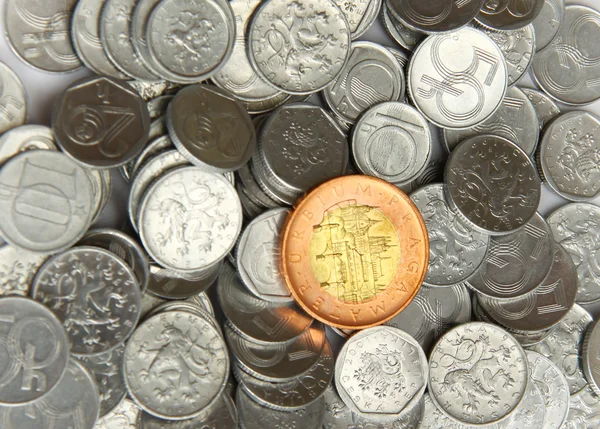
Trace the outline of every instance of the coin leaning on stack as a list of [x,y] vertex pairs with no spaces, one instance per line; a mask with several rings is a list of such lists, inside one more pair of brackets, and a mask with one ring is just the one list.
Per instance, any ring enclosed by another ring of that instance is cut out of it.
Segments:
[[[6,0],[4,37],[21,60],[44,72],[67,73],[84,65],[96,74],[71,83],[53,104],[51,127],[27,124],[27,95],[18,75],[0,63],[0,344],[0,426],[5,428],[141,429],[168,428],[289,428],[318,429],[475,427],[557,429],[583,424],[595,428],[600,410],[599,327],[585,307],[600,301],[600,206],[600,118],[585,109],[562,113],[560,104],[583,106],[599,99],[600,11],[558,0],[495,1],[331,0],[51,0],[42,6],[36,0]],[[122,230],[96,226],[108,204],[129,217]],[[543,186],[569,202],[544,218],[539,209]],[[378,18],[390,37],[390,46],[359,40]],[[114,181],[129,183],[128,201],[109,201]],[[539,90],[518,86],[529,70]]]

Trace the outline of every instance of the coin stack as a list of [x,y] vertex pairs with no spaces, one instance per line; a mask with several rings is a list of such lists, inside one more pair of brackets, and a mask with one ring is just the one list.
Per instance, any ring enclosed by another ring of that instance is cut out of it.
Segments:
[[[84,66],[96,74],[70,83],[55,101],[50,126],[27,125],[27,93],[18,75],[0,62],[0,427],[43,429],[295,428],[312,429],[487,427],[533,429],[597,427],[600,410],[600,327],[587,310],[600,300],[600,118],[588,110],[561,112],[561,104],[580,107],[600,99],[600,11],[560,0],[416,2],[412,0],[53,0],[5,0],[5,39],[24,62],[44,72],[66,73]],[[569,202],[544,217],[539,210],[543,187]],[[122,230],[97,227],[107,207],[129,218]],[[390,47],[362,39],[379,17]],[[115,185],[128,189],[126,202],[110,196]],[[528,70],[539,89],[520,87]]]

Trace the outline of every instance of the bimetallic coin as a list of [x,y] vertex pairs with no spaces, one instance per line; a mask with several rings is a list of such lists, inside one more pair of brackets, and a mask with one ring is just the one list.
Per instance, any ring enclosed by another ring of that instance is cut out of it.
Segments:
[[489,236],[474,229],[451,210],[445,198],[443,184],[432,184],[422,187],[409,196],[419,210],[427,227],[430,247],[429,263],[424,283],[429,286],[449,286],[458,284],[465,280],[478,269],[484,259],[490,241]]
[[[262,3],[253,16],[248,31],[248,48],[250,61],[255,71],[267,82],[281,91],[292,94],[308,94],[321,90],[336,79],[348,59],[351,35],[349,26],[343,13],[332,0],[302,0],[291,2],[284,0],[269,0]],[[297,31],[298,27],[304,31]]]
[[31,150],[15,156],[5,163],[0,170],[0,233],[6,241],[20,248],[36,252],[45,253],[57,252],[71,246],[78,241],[85,232],[94,214],[92,186],[85,170],[62,153],[43,150]]
[[366,110],[381,102],[390,101],[398,101],[404,98],[405,88],[405,78],[403,68],[398,62],[392,53],[383,46],[370,42],[352,42],[349,58],[334,83],[324,89],[323,94],[326,102],[335,115],[347,122],[352,123]]
[[[525,352],[512,336],[497,326],[480,322],[471,322],[457,327],[448,332],[437,342],[430,356],[429,393],[436,406],[450,417],[466,424],[476,424],[480,425],[501,422],[516,411],[527,392],[529,373]],[[485,386],[480,385],[481,380],[485,380]]]
[[33,281],[34,276],[41,265],[48,259],[48,255],[30,252],[7,244],[0,246],[0,297],[4,296],[15,295],[27,297],[30,293],[30,287]]
[[544,5],[544,0],[525,0],[521,1],[509,0],[505,1],[489,0],[484,0],[480,13],[476,16],[476,21],[480,24],[496,30],[507,31],[521,29],[534,21],[540,13]]
[[559,106],[546,94],[538,90],[527,88],[521,88],[533,105],[538,117],[538,121],[540,126],[540,130],[543,130],[547,124],[548,124],[561,113]]
[[38,125],[21,125],[6,132],[0,136],[0,165],[19,153],[30,150],[57,150],[52,131],[49,127]]
[[[226,347],[223,339],[217,330],[210,322],[192,313],[179,311],[168,311],[151,317],[138,327],[128,342],[125,350],[124,369],[125,380],[132,399],[145,411],[159,418],[174,420],[188,419],[198,415],[218,401],[225,387],[229,371],[229,360]],[[180,353],[181,344],[186,344],[187,355],[183,357]],[[172,374],[178,374],[174,380]]]
[[112,78],[104,77],[92,77],[76,82],[65,91],[53,109],[52,126],[57,142],[66,153],[78,162],[92,168],[110,168],[122,165],[136,157],[147,143],[150,121],[146,104],[134,90]]
[[[26,404],[45,396],[56,388],[63,378],[69,357],[68,340],[65,332],[59,320],[49,309],[30,299],[19,297],[3,297],[0,301],[0,355],[2,363],[2,384],[0,388],[0,404],[12,406]],[[1,410],[5,407],[0,407],[0,417],[4,414]]]
[[384,2],[382,6],[382,16],[381,20],[384,27],[388,34],[401,46],[408,51],[413,51],[427,36],[427,35],[418,31],[411,30],[398,21],[390,12],[386,2]]
[[582,348],[582,352],[583,370],[589,385],[596,394],[600,394],[600,327],[597,322],[589,327],[585,336]]
[[137,405],[128,399],[123,399],[112,411],[103,417],[99,418],[95,424],[94,429],[140,429],[140,424],[141,410]]
[[582,111],[574,111],[563,114],[554,120],[545,130],[539,152],[538,160],[543,178],[550,188],[563,197],[572,201],[589,201],[600,195],[600,118],[588,112]]
[[600,300],[600,279],[599,262],[596,255],[600,249],[600,207],[586,203],[573,203],[561,207],[548,216],[547,220],[554,238],[570,255],[577,269],[578,279],[578,289],[576,301],[581,304],[590,304]]
[[484,135],[473,137],[464,141],[452,152],[446,165],[445,176],[445,190],[448,204],[475,229],[491,235],[505,235],[515,232],[529,222],[536,214],[541,196],[541,182],[534,165],[526,153],[513,142],[497,136]]
[[480,11],[484,3],[484,0],[443,0],[432,3],[427,3],[414,0],[387,0],[386,3],[389,9],[389,13],[405,25],[413,30],[419,31],[430,34],[435,33],[443,33],[457,30],[469,24]]
[[100,354],[113,349],[128,338],[133,331],[139,318],[141,297],[141,292],[134,274],[130,267],[122,260],[107,250],[95,247],[80,246],[64,252],[49,259],[39,270],[32,285],[32,297],[52,309],[62,322],[71,343],[71,353],[80,356]]
[[344,15],[349,25],[352,40],[356,40],[369,29],[377,17],[379,11],[382,4],[382,0],[359,0],[354,2],[350,2],[342,0],[334,0],[335,3],[340,9]]
[[545,0],[541,10],[539,14],[532,23],[534,29],[536,41],[536,51],[539,52],[553,42],[557,34],[564,19],[565,9],[565,0]]
[[[0,61],[0,134],[5,132],[13,128],[21,125],[26,121],[27,113],[27,98],[24,86],[20,79],[13,70]],[[10,9],[10,4],[9,2],[6,9]],[[27,5],[23,5],[19,7],[27,7]],[[12,2],[17,4],[17,1]]]
[[455,32],[431,36],[418,46],[411,58],[407,75],[409,94],[416,107],[434,124],[445,129],[463,129],[472,127],[481,123],[490,117],[500,106],[506,92],[508,77],[507,67],[502,52],[496,43],[483,33],[473,28],[465,28]]
[[581,353],[581,348],[585,332],[593,320],[589,313],[580,306],[576,304],[558,324],[549,336],[539,343],[529,348],[541,354],[551,360],[564,374],[568,382],[570,394],[573,395],[586,387],[588,383],[583,372]]
[[570,397],[569,406],[569,412],[567,418],[563,424],[563,428],[568,429],[577,429],[583,427],[587,429],[598,427],[600,424],[600,397],[595,394],[588,385],[587,387]]

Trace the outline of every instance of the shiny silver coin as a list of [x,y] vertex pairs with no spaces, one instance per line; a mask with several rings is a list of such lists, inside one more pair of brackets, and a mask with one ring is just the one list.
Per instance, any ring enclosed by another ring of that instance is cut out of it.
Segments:
[[240,168],[237,172],[239,178],[239,182],[242,186],[246,194],[258,205],[274,209],[280,207],[279,203],[268,196],[260,187],[257,182],[251,167],[251,163],[248,163]]
[[98,419],[93,429],[140,429],[140,424],[141,410],[137,405],[128,399],[123,399],[112,411],[105,416]]
[[492,29],[504,31],[516,30],[524,27],[533,22],[540,13],[544,5],[544,0],[503,1],[491,0],[485,0],[480,12],[476,17],[476,21],[480,24]]
[[536,51],[540,51],[553,42],[557,34],[564,19],[565,7],[565,0],[545,0],[541,10],[539,14],[532,23],[534,29],[536,41]]
[[131,42],[131,16],[136,0],[107,0],[104,4],[101,12],[99,25],[100,31],[100,39],[105,53],[112,62],[120,71],[136,80],[147,81],[154,81],[159,80],[158,76],[150,71],[141,61],[139,57],[136,53]]
[[224,336],[221,327],[214,317],[199,306],[193,303],[186,301],[177,300],[167,302],[153,309],[147,316],[147,318],[151,318],[155,315],[167,312],[177,311],[181,311],[190,313],[200,317],[210,323],[219,333],[223,338]]
[[289,101],[293,101],[295,96],[281,92],[267,99],[259,101],[250,101],[238,100],[251,115],[256,115],[266,113],[274,110]]
[[563,428],[570,429],[584,428],[589,429],[597,427],[600,425],[600,397],[595,394],[589,386],[569,398],[569,412],[566,420],[563,425]]
[[477,230],[492,235],[505,235],[515,232],[522,227],[536,215],[541,195],[541,182],[534,165],[526,153],[514,143],[498,136],[484,135],[470,138],[459,145],[452,153],[447,163],[445,172],[446,196],[451,207]]
[[[430,393],[426,392],[423,397],[424,405],[424,413],[423,418],[418,429],[466,429],[474,427],[463,424],[451,418],[441,411],[435,403],[431,399]],[[495,425],[491,428],[498,429]]]
[[581,348],[585,332],[593,320],[589,313],[580,306],[576,304],[558,324],[549,336],[539,343],[529,349],[541,354],[551,360],[564,374],[569,385],[569,390],[571,395],[575,394],[586,387],[588,383],[583,372],[581,356]]
[[120,166],[131,160],[139,154],[147,142],[150,122],[146,104],[134,90],[112,78],[104,77],[91,77],[77,82],[68,88],[55,105],[52,117],[52,126],[57,142],[66,153],[80,163],[93,168],[108,168]]
[[600,327],[597,322],[590,326],[589,326],[583,342],[582,351],[583,370],[590,387],[598,395],[600,391]]
[[213,316],[215,315],[214,309],[210,299],[206,293],[207,292],[200,292],[187,299],[187,301],[192,303],[202,308],[208,313]]
[[420,428],[420,424],[423,419],[424,413],[424,401],[422,397],[412,408],[390,418],[383,418],[379,417],[373,418],[370,416],[356,415],[356,426],[359,427],[382,429],[392,428],[397,429],[416,429]]
[[203,271],[203,276],[199,279],[188,279],[181,276],[181,273],[168,269],[163,268],[155,264],[150,263],[150,277],[148,287],[148,291],[154,295],[166,299],[185,299],[193,297],[209,288],[214,282],[218,276],[221,265],[217,264]]
[[218,173],[223,173],[236,170],[248,162],[256,147],[256,137],[254,127],[250,116],[230,93],[214,86],[204,85],[193,85],[180,90],[169,105],[166,117],[169,134],[174,144],[179,150],[190,162],[207,171]]
[[[164,152],[175,149],[175,147],[172,142],[167,133],[167,131],[149,142],[137,158],[133,161],[127,164],[130,180],[133,180],[137,175],[140,169],[148,163],[153,158]],[[165,123],[165,130],[166,128],[166,121]]]
[[146,39],[153,63],[160,75],[167,80],[182,83],[195,83],[206,79],[215,73],[231,54],[235,40],[234,13],[226,0],[162,0],[152,10],[147,21]]
[[554,42],[550,44],[536,55],[533,62],[533,77],[542,90],[555,99],[566,104],[575,105],[584,105],[595,101],[600,98],[600,57],[596,54],[596,41],[600,32],[600,12],[584,6],[576,5],[570,5],[565,8],[565,16]]
[[367,110],[353,128],[352,141],[353,156],[357,167],[364,174],[378,177],[391,183],[400,185],[412,181],[424,170],[430,157],[433,143],[432,136],[426,119],[415,109],[410,105],[398,102],[383,102]]
[[238,408],[241,429],[287,428],[318,429],[322,428],[325,412],[324,399],[320,398],[311,404],[307,406],[294,411],[280,411],[267,409],[250,398],[241,387],[238,387],[236,393],[236,404]]
[[543,396],[540,390],[535,383],[530,382],[526,394],[513,414],[507,419],[498,424],[498,429],[511,429],[515,428],[524,429],[540,429],[544,425],[546,410]]
[[[443,336],[435,346],[430,356],[429,391],[431,398],[440,409],[452,418],[469,425],[474,424],[479,425],[497,423],[507,418],[517,410],[527,392],[529,373],[525,352],[513,337],[497,326],[480,322],[471,322],[454,328]],[[485,380],[485,385],[481,384],[481,380]]]
[[103,195],[105,188],[103,185],[103,180],[99,170],[95,169],[91,169],[85,168],[84,172],[85,171],[92,185],[93,203],[92,211],[93,215],[92,218],[91,223],[93,223],[97,220],[101,213],[100,214],[103,198],[104,200],[104,195]]
[[[95,206],[94,215],[92,219],[92,224],[98,221],[104,210],[108,204],[112,193],[112,180],[110,170],[108,169],[96,170],[98,169],[91,170],[86,170],[93,175],[99,177],[99,185],[94,185],[94,187],[97,186],[99,190]],[[91,181],[93,184],[97,179]]]
[[448,151],[452,151],[463,141],[469,138],[480,135],[495,135],[511,141],[519,146],[530,156],[534,154],[538,144],[539,132],[539,122],[536,110],[533,104],[522,90],[516,87],[508,89],[500,107],[492,116],[482,123],[465,130],[443,130],[443,141]]
[[241,229],[242,219],[241,205],[235,189],[223,176],[207,173],[196,167],[181,167],[164,175],[153,184],[145,194],[140,209],[139,221],[140,237],[149,255],[161,266],[183,273],[193,273],[207,268],[221,261],[233,247]]
[[[26,121],[27,113],[27,97],[24,86],[20,79],[13,70],[0,61],[0,133],[4,133],[13,128],[21,125]],[[10,2],[6,7],[10,10]],[[27,7],[26,4],[20,7]]]
[[451,210],[446,200],[443,184],[429,184],[412,193],[410,197],[421,213],[427,228],[429,239],[429,263],[424,283],[428,286],[449,286],[458,284],[465,280],[478,269],[484,259],[490,241],[489,236],[474,229]]
[[268,345],[252,342],[239,335],[231,326],[231,322],[225,325],[225,335],[232,352],[237,360],[237,364],[246,372],[261,380],[275,382],[290,382],[298,377],[307,373],[318,361],[327,342],[324,327],[321,323],[315,322],[298,337],[286,343],[273,343]]
[[401,312],[384,324],[403,330],[417,340],[427,354],[430,351],[435,341],[453,327],[471,321],[471,302],[468,290],[463,284],[442,288],[436,288],[424,286],[420,288],[418,293],[408,306]]
[[374,416],[391,417],[411,408],[420,400],[426,388],[429,370],[426,357],[421,346],[412,337],[402,330],[387,326],[381,326],[363,330],[355,334],[344,344],[336,362],[335,373],[335,383],[341,398],[348,407],[355,412],[369,417]]
[[285,411],[297,409],[308,405],[322,397],[326,389],[331,383],[333,377],[335,361],[329,341],[325,340],[325,344],[317,362],[304,374],[297,376],[294,380],[278,383],[264,381],[246,373],[238,367],[234,367],[234,373],[244,391],[262,405],[269,408]]
[[140,320],[143,321],[152,310],[157,307],[165,303],[170,302],[165,299],[159,298],[150,293],[146,293],[142,296],[141,305]]
[[150,51],[147,38],[148,26],[149,17],[154,8],[160,3],[160,0],[138,0],[133,7],[130,24],[130,40],[134,50],[141,62],[147,69],[152,71],[156,75],[161,74],[157,71],[159,67],[156,62]]
[[124,400],[126,393],[126,389],[122,369],[125,346],[123,343],[114,349],[104,353],[93,356],[81,357],[74,357],[88,372],[94,379],[99,390],[100,398],[100,406],[99,417],[103,417],[111,412]]
[[30,287],[33,281],[34,276],[41,265],[48,259],[48,255],[30,252],[7,244],[0,247],[0,296],[6,296],[15,295],[27,297],[30,293]]
[[52,131],[49,127],[38,125],[24,125],[13,128],[0,136],[0,165],[19,153],[30,150],[57,150]]
[[573,111],[561,115],[550,124],[544,133],[538,158],[543,178],[550,188],[564,198],[573,201],[589,201],[600,195],[600,118],[591,113],[583,111]]
[[408,51],[413,51],[427,36],[427,35],[418,31],[411,30],[398,21],[390,12],[386,2],[383,2],[382,9],[382,16],[381,20],[385,30],[400,46]]
[[100,38],[99,22],[102,8],[105,2],[104,0],[82,0],[77,2],[72,17],[70,31],[74,49],[82,63],[88,68],[96,74],[108,76],[120,79],[127,79],[128,77],[114,66],[105,53]]
[[361,114],[378,103],[389,101],[398,101],[404,98],[405,88],[405,82],[404,71],[392,53],[384,47],[374,42],[352,42],[349,58],[335,82],[323,90],[323,94],[329,108],[342,120],[353,124]]
[[[255,71],[267,82],[281,91],[292,94],[309,94],[320,90],[331,84],[341,72],[349,56],[351,35],[349,26],[343,13],[332,0],[303,0],[292,2],[285,0],[269,0],[262,3],[255,13],[248,29],[248,48],[250,61]],[[303,28],[299,33],[296,28]]]
[[264,212],[263,207],[257,204],[249,195],[243,188],[243,186],[237,184],[236,188],[238,192],[238,196],[240,197],[240,201],[243,209],[244,217],[249,219],[253,219],[259,216]]
[[435,33],[443,33],[457,30],[469,24],[481,10],[485,0],[462,0],[457,1],[449,0],[443,0],[430,3],[426,3],[413,0],[387,0],[386,3],[391,14],[399,21],[413,30],[419,31],[430,34]]
[[[225,387],[229,371],[229,360],[225,343],[218,331],[212,324],[201,317],[188,312],[176,311],[169,311],[150,318],[140,325],[127,343],[125,354],[124,367],[125,380],[131,397],[143,410],[159,418],[174,420],[182,420],[195,417],[218,401]],[[187,352],[185,356],[181,354],[180,347],[184,343]]]
[[165,95],[149,100],[147,103],[148,112],[151,119],[152,120],[156,119],[166,114],[169,103],[173,100],[174,95]]
[[126,234],[117,230],[105,228],[100,228],[88,231],[81,240],[78,245],[99,247],[108,250],[126,262],[133,271],[135,275],[142,294],[145,292],[148,285],[150,274],[148,259],[144,251],[138,243],[132,238]]
[[[385,48],[392,53],[402,68],[405,69],[407,68],[409,62],[409,58],[407,54],[402,51],[401,50],[389,47]],[[406,97],[405,98],[405,94],[400,101],[404,101]]]
[[349,25],[352,40],[356,40],[369,29],[377,17],[383,0],[359,0],[355,2],[350,2],[342,0],[334,0],[335,3],[340,9],[344,15]]
[[[24,405],[43,397],[56,389],[57,385],[61,383],[69,358],[69,350],[67,336],[59,320],[49,309],[30,299],[19,297],[3,297],[0,301],[0,354],[3,363],[2,374],[2,384],[0,388],[0,404],[11,406]],[[6,408],[0,406],[0,417],[4,414],[1,410]]]
[[122,260],[110,252],[100,248],[80,246],[66,251],[49,259],[39,270],[32,285],[32,297],[52,309],[63,324],[69,338],[72,355],[93,355],[106,352],[115,348],[130,336],[139,318],[141,298],[141,293],[132,269]]
[[596,205],[585,203],[573,203],[561,207],[548,216],[547,220],[555,240],[562,245],[570,255],[577,269],[578,279],[578,291],[576,301],[581,304],[590,304],[600,300],[600,278],[598,266],[597,253],[600,248],[600,208]]
[[85,170],[63,154],[56,151],[32,150],[23,152],[7,161],[0,170],[0,186],[3,190],[0,207],[0,233],[6,241],[18,247],[35,252],[46,253],[57,252],[74,245],[85,232],[94,214],[92,186]]
[[[478,125],[490,117],[500,106],[506,92],[508,74],[504,57],[498,45],[482,32],[473,28],[465,28],[452,33],[431,36],[418,46],[411,58],[407,75],[409,94],[416,107],[434,124],[445,129],[464,129]],[[459,85],[453,82],[464,82]]]
[[537,113],[540,130],[543,130],[547,124],[548,124],[561,113],[559,106],[546,94],[537,90],[529,88],[520,88],[526,95]]
[[567,415],[569,407],[569,391],[568,384],[565,377],[559,368],[551,361],[538,353],[531,351],[526,351],[526,354],[529,366],[531,379],[540,391],[544,400],[544,407],[546,411],[542,426],[538,420],[537,424],[539,429],[560,429]]
[[181,86],[183,85],[163,80],[145,81],[147,80],[128,80],[126,83],[135,89],[146,102],[157,97],[169,94],[173,94],[183,87]]
[[148,141],[151,141],[161,136],[169,134],[166,125],[166,119],[164,115],[159,117],[151,122],[149,132]]
[[244,283],[250,291],[260,298],[275,302],[292,301],[292,297],[279,268],[279,262],[281,255],[280,242],[281,238],[280,234],[290,210],[282,208],[267,211],[247,225],[237,245],[236,261],[239,274]]
[[7,41],[14,52],[25,62],[29,65],[46,72],[60,73],[71,72],[81,67],[81,63],[73,49],[69,31],[73,10],[77,2],[76,0],[53,0],[42,2],[35,0],[9,0],[5,3],[4,14],[4,28]]
[[236,332],[248,340],[258,343],[268,344],[279,343],[284,343],[295,339],[308,329],[314,320],[304,313],[294,302],[280,303],[272,303],[258,298],[248,291],[235,271],[229,264],[224,263],[217,285],[218,298],[223,312]]

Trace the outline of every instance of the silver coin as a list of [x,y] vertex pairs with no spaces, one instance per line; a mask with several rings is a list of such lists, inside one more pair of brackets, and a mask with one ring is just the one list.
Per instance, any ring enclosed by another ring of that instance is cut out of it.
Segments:
[[26,404],[43,397],[54,390],[63,378],[69,357],[68,342],[66,334],[60,322],[49,309],[30,299],[19,297],[3,297],[0,301],[0,355],[2,359],[2,385],[0,389],[0,404],[12,406]]
[[151,263],[150,266],[150,277],[148,287],[148,291],[156,296],[167,299],[184,299],[193,297],[209,288],[215,282],[220,270],[220,264],[216,264],[205,271],[202,279],[188,279],[181,276],[181,273],[166,269]]
[[493,0],[485,0],[480,12],[475,19],[480,24],[493,29],[504,31],[516,30],[524,27],[533,22],[540,13],[544,4],[544,0],[503,1]]
[[128,399],[123,399],[112,411],[103,417],[99,418],[95,424],[94,429],[140,429],[140,424],[141,410],[137,405]]
[[207,173],[196,167],[181,167],[162,176],[146,192],[139,210],[139,225],[141,239],[150,256],[161,266],[183,273],[192,273],[209,267],[222,260],[233,247],[241,230],[242,218],[241,205],[235,189],[223,176]]
[[146,293],[142,296],[141,305],[140,320],[144,320],[151,311],[155,308],[163,304],[168,302],[168,300],[157,297],[150,293]]
[[583,370],[590,387],[598,395],[600,391],[600,326],[596,322],[589,326],[583,342],[582,351]]
[[136,0],[106,0],[102,9],[100,17],[99,29],[100,39],[105,53],[112,62],[120,71],[137,80],[146,81],[155,81],[160,79],[144,65],[135,51],[131,42],[131,16]]
[[382,0],[359,0],[352,2],[341,0],[334,0],[335,3],[340,9],[344,15],[348,23],[351,34],[351,39],[356,40],[368,30],[376,19],[382,3]]
[[471,322],[454,328],[443,336],[435,346],[430,356],[429,391],[432,399],[440,409],[454,419],[467,424],[476,424],[480,425],[500,422],[515,412],[526,394],[529,376],[527,361],[524,351],[515,339],[499,327],[487,323]]
[[600,208],[596,205],[584,203],[573,203],[561,207],[548,216],[547,220],[555,240],[562,245],[570,255],[576,267],[579,280],[576,302],[583,304],[590,304],[600,300],[600,266],[596,255],[600,247]]
[[78,244],[85,246],[93,246],[103,248],[114,254],[126,262],[133,271],[135,275],[142,294],[145,292],[148,285],[150,275],[148,259],[145,253],[139,244],[132,238],[126,234],[117,230],[105,228],[101,228],[88,231]]
[[546,47],[553,42],[557,34],[564,19],[565,8],[565,4],[564,0],[545,0],[541,10],[539,14],[532,23],[534,29],[536,41],[536,49],[538,52]]
[[293,100],[294,96],[281,92],[267,99],[259,101],[250,101],[238,100],[251,115],[256,115],[266,113],[272,111],[281,106],[287,102]]
[[164,115],[159,117],[151,122],[149,132],[148,141],[151,141],[161,136],[169,134],[166,125],[166,118]]
[[254,202],[252,198],[248,194],[242,187],[241,185],[236,185],[236,189],[237,189],[241,204],[243,209],[244,217],[248,219],[253,219],[261,215],[264,211],[262,207]]
[[163,95],[171,94],[175,93],[182,88],[181,84],[176,83],[163,80],[154,81],[134,80],[128,80],[126,83],[135,89],[145,101],[148,101]]
[[595,394],[589,386],[569,398],[569,412],[567,418],[562,427],[565,429],[577,429],[581,428],[590,429],[598,427],[600,424],[600,397]]
[[445,129],[463,129],[472,127],[481,123],[490,117],[500,106],[506,92],[508,73],[504,57],[498,45],[482,32],[473,28],[465,28],[452,33],[431,36],[419,45],[411,58],[407,75],[409,94],[416,107],[434,124]]
[[479,135],[495,135],[511,141],[524,150],[528,155],[532,156],[538,144],[539,132],[539,120],[533,104],[522,90],[516,87],[511,87],[507,91],[500,107],[492,116],[482,123],[466,130],[443,130],[443,141],[448,151],[453,151],[459,143],[469,138]]
[[526,351],[526,355],[528,361],[531,379],[540,391],[544,400],[544,405],[546,412],[541,427],[537,421],[539,429],[557,429],[561,428],[569,410],[569,389],[565,377],[559,368],[551,361],[538,353],[531,351]]
[[574,111],[563,114],[557,118],[549,125],[544,133],[538,156],[542,176],[549,187],[561,196],[572,201],[590,201],[600,194],[600,118],[588,112],[582,111]]
[[397,101],[404,98],[405,86],[404,71],[392,53],[384,47],[374,42],[352,42],[349,59],[345,64],[338,78],[331,85],[324,89],[323,94],[326,102],[335,115],[347,122],[352,123],[366,110],[381,102],[390,101]]
[[229,372],[229,360],[226,347],[220,334],[212,324],[201,317],[188,312],[176,311],[169,311],[150,318],[140,325],[127,343],[125,354],[124,367],[125,380],[131,397],[143,410],[159,418],[174,420],[188,419],[198,415],[217,401],[223,392]]
[[408,51],[413,51],[427,36],[426,34],[409,29],[392,16],[385,1],[382,6],[382,18],[381,20],[385,30],[398,44]]
[[147,39],[148,23],[150,15],[153,10],[161,0],[138,0],[133,7],[130,24],[130,37],[131,43],[135,52],[138,56],[141,62],[147,69],[152,71],[154,75],[159,75],[159,67],[156,63],[155,59],[151,54]]
[[63,323],[71,344],[71,353],[77,355],[94,355],[114,349],[132,333],[139,318],[141,297],[141,293],[133,272],[126,263],[108,251],[99,248],[81,246],[66,251],[49,259],[39,270],[32,285],[32,297],[52,309]]
[[256,218],[246,226],[237,246],[237,254],[236,258],[239,274],[249,290],[259,298],[277,302],[293,300],[279,268],[279,260],[281,256],[280,241],[280,234],[290,210],[283,208],[270,210]]
[[600,57],[596,53],[594,40],[598,37],[600,25],[600,12],[584,6],[576,5],[570,5],[565,8],[565,16],[554,42],[550,44],[536,55],[533,62],[533,77],[542,90],[555,99],[566,104],[575,105],[583,105],[591,103],[600,98]]
[[21,152],[38,149],[41,150],[57,150],[54,140],[54,136],[50,128],[42,125],[21,125],[6,132],[0,136],[0,166],[9,159]]
[[190,162],[210,172],[223,173],[236,170],[248,162],[256,147],[256,138],[255,131],[251,118],[241,105],[228,92],[214,86],[204,85],[193,85],[179,91],[170,104],[166,116],[169,134],[174,144]]
[[192,303],[200,307],[210,314],[214,316],[215,312],[212,304],[210,299],[206,293],[207,292],[200,292],[187,299],[187,301]]
[[218,298],[224,314],[238,334],[253,342],[267,344],[288,342],[298,337],[309,328],[313,320],[301,310],[294,302],[272,303],[258,298],[248,291],[235,271],[229,264],[224,263],[217,285]]
[[152,120],[156,119],[166,114],[168,105],[172,100],[174,96],[172,95],[165,95],[149,100],[147,103],[148,112],[151,119]]
[[26,121],[27,113],[27,98],[24,86],[20,79],[14,71],[2,62],[0,62],[0,133],[4,133],[11,129],[21,125]]
[[469,322],[471,318],[471,302],[468,290],[463,284],[443,288],[435,288],[424,286],[420,288],[418,293],[410,304],[396,316],[384,324],[403,330],[417,340],[427,354],[436,340],[454,326]]
[[77,82],[68,88],[56,104],[52,117],[52,126],[57,142],[66,153],[80,163],[93,168],[108,168],[120,166],[131,160],[139,154],[147,142],[150,122],[146,104],[134,90],[112,78],[104,77],[91,77]]
[[335,373],[335,383],[341,398],[347,406],[355,412],[367,416],[381,416],[391,417],[411,408],[421,399],[427,385],[428,373],[427,359],[422,348],[410,335],[399,329],[387,326],[381,326],[363,330],[353,335],[342,348],[336,362]]
[[[402,68],[405,69],[407,68],[409,62],[409,58],[407,54],[402,51],[398,49],[392,48],[388,46],[388,47],[385,48],[392,53]],[[406,97],[405,98],[405,94],[400,101],[404,101]]]
[[248,30],[248,48],[250,62],[259,76],[276,88],[289,94],[308,94],[321,90],[334,81],[341,72],[349,56],[351,35],[349,26],[343,13],[332,0],[302,0],[291,2],[284,0],[269,0],[262,3],[254,14]]
[[25,62],[29,65],[46,72],[62,73],[73,71],[81,67],[81,62],[74,51],[69,33],[71,18],[77,0],[53,0],[42,2],[35,0],[9,0],[5,3],[4,14],[4,27],[7,40],[15,53]]
[[10,245],[0,246],[0,296],[17,295],[27,297],[30,293],[30,287],[37,271],[42,264],[48,259],[47,255],[26,251]]
[[445,176],[445,190],[448,203],[457,213],[470,223],[473,228],[491,235],[506,235],[516,231],[534,218],[541,198],[541,182],[534,165],[526,153],[514,143],[498,136],[484,135],[470,138],[461,143],[452,153],[446,165]]
[[[157,137],[149,142],[137,158],[136,160],[128,164],[129,174],[130,180],[133,180],[137,175],[140,169],[153,158],[158,155],[169,150],[176,149],[166,132],[165,133]],[[165,126],[166,128],[166,121]]]
[[588,383],[583,372],[581,356],[580,352],[583,339],[586,330],[593,320],[589,313],[580,306],[576,304],[557,325],[550,335],[541,342],[531,347],[530,349],[541,354],[551,360],[564,374],[569,385],[570,394],[574,394],[585,388]]
[[[418,429],[466,429],[474,427],[472,426],[468,426],[457,421],[444,414],[432,400],[430,395],[427,391],[423,396],[424,400],[424,416]],[[490,427],[496,429],[493,425]]]
[[419,31],[430,34],[454,31],[468,25],[480,11],[485,0],[463,1],[442,0],[431,3],[426,3],[413,0],[387,0],[387,4],[390,12],[397,20],[413,30]]
[[458,284],[466,279],[478,269],[484,259],[490,241],[489,236],[475,230],[459,216],[455,215],[449,207],[445,197],[443,184],[432,184],[422,187],[409,196],[423,216],[427,228],[429,239],[429,263],[424,283],[429,286],[449,286]]
[[539,124],[542,131],[548,123],[549,123],[561,113],[559,106],[546,94],[537,90],[529,88],[520,88],[526,95],[532,104],[537,114]]
[[33,150],[23,152],[7,161],[0,170],[0,202],[0,233],[6,241],[18,247],[36,252],[45,253],[56,252],[69,247],[78,241],[88,227],[94,213],[92,187],[85,170],[63,154],[55,151]]
[[308,406],[292,411],[282,411],[267,409],[250,398],[241,387],[238,387],[236,393],[236,404],[238,408],[241,429],[254,429],[275,428],[298,429],[321,429],[325,413],[324,398],[320,398]]
[[114,349],[104,353],[93,356],[81,357],[74,357],[89,373],[95,379],[100,395],[100,406],[99,417],[104,417],[119,405],[125,397],[126,391],[122,369],[123,359],[125,348],[125,344],[121,344]]
[[535,383],[530,382],[526,393],[521,402],[513,414],[507,419],[498,424],[498,429],[511,429],[515,428],[524,429],[539,429],[544,426],[546,411],[544,399],[540,390]]
[[100,174],[100,170],[94,169],[85,168],[84,172],[85,171],[92,185],[93,203],[92,211],[93,215],[91,221],[92,224],[97,220],[100,215],[101,207],[104,196],[103,194],[105,189],[103,183],[102,175]]
[[128,77],[114,66],[105,53],[100,38],[100,34],[99,24],[101,11],[105,1],[103,0],[82,0],[77,2],[72,17],[70,30],[74,49],[82,63],[93,72],[99,75],[103,75],[113,77],[119,79],[127,79]]
[[261,189],[256,180],[252,168],[251,163],[248,163],[240,168],[237,172],[239,179],[239,181],[245,191],[250,198],[261,206],[276,209],[281,205],[271,198]]

